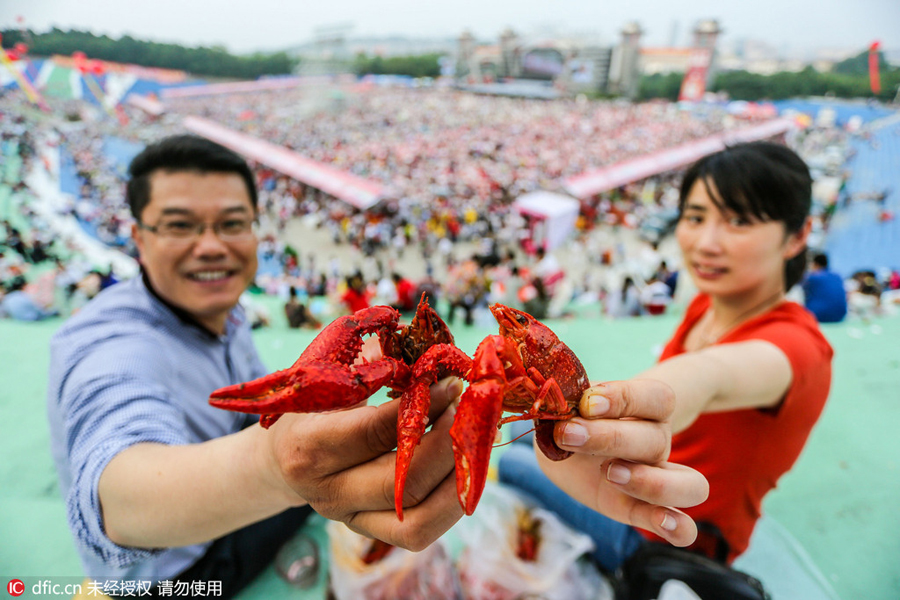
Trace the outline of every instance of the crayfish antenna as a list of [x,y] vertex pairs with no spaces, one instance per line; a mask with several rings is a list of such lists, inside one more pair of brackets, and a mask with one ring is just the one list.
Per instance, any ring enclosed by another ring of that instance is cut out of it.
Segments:
[[536,428],[533,428],[524,432],[512,439],[506,442],[498,443],[493,446],[495,448],[502,447],[510,444],[535,431],[536,431]]

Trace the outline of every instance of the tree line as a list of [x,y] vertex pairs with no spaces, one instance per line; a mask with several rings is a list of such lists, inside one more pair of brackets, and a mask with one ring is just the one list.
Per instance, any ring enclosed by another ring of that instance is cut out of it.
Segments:
[[[11,47],[19,41],[29,46],[29,54],[37,56],[69,55],[77,51],[83,52],[90,58],[154,67],[182,70],[195,75],[224,78],[253,79],[266,75],[281,75],[293,73],[301,60],[284,52],[235,55],[220,47],[186,47],[179,45],[138,40],[126,35],[118,39],[83,31],[53,29],[44,33],[12,29],[1,32],[4,47]],[[796,97],[829,95],[841,98],[872,98],[868,72],[868,49],[835,65],[830,72],[819,72],[809,66],[799,72],[780,72],[768,76],[741,70],[717,72],[710,88],[711,92],[726,92],[731,99],[751,101],[786,99]],[[382,57],[359,53],[350,66],[356,75],[375,74],[407,75],[413,77],[439,77],[441,53],[407,56]],[[641,78],[638,97],[642,100],[657,98],[677,100],[683,77],[681,73],[647,75]],[[881,89],[876,99],[890,102],[895,96],[900,85],[900,68],[890,67],[878,51]]]
[[[766,75],[741,70],[720,72],[716,74],[709,92],[726,92],[731,99],[748,101],[777,100],[809,96],[832,96],[840,98],[875,98],[887,102],[893,100],[900,85],[900,68],[893,68],[888,65],[881,52],[878,53],[881,91],[876,97],[871,91],[868,68],[868,50],[835,64],[830,72],[820,72],[809,66],[798,72],[782,72]],[[644,76],[640,81],[639,98],[643,100],[655,98],[677,100],[683,76],[682,72]]]
[[358,53],[355,58],[353,66],[353,72],[360,76],[368,74],[379,75],[385,74],[396,75],[405,75],[413,77],[430,77],[434,78],[439,77],[441,70],[439,62],[442,54],[438,53],[432,53],[420,55],[383,57],[378,55],[370,56],[365,53]]
[[84,52],[88,58],[132,64],[143,66],[180,70],[196,75],[223,78],[254,79],[264,75],[281,75],[293,73],[298,61],[284,52],[235,55],[220,47],[186,47],[175,44],[144,41],[125,35],[118,39],[77,30],[64,31],[56,28],[44,33],[37,33],[32,31],[6,30],[1,32],[4,47],[11,47],[18,42],[26,43],[32,56],[70,55],[78,51]]

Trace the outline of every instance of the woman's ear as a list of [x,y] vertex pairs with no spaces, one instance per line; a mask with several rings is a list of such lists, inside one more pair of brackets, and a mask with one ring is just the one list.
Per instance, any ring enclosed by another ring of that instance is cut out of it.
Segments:
[[812,217],[807,217],[803,225],[800,230],[789,235],[785,247],[784,256],[785,260],[790,260],[806,249],[808,240],[812,227]]

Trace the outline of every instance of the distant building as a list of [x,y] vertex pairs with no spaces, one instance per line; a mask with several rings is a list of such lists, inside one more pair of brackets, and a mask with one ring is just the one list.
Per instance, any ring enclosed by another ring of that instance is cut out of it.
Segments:
[[496,44],[478,42],[470,31],[465,31],[459,36],[455,56],[454,74],[461,86],[477,86],[480,92],[485,84],[514,81],[519,85],[528,82],[543,84],[557,95],[568,95],[587,92],[618,94],[632,96],[636,94],[639,77],[639,51],[641,28],[635,23],[623,27],[621,41],[615,47],[583,40],[558,38],[526,41],[510,28],[502,31]]
[[640,74],[645,75],[679,73],[684,73],[685,77],[679,99],[695,100],[700,98],[708,87],[719,67],[717,63],[719,56],[717,45],[722,30],[715,19],[700,21],[694,26],[692,44],[687,48],[640,48]]
[[647,48],[642,48],[640,52],[641,70],[642,74],[647,75],[677,73],[684,73],[687,69],[688,62],[691,52],[691,48],[669,48],[649,47]]
[[716,63],[718,69],[725,71],[743,70],[763,75],[770,75],[777,72],[792,71],[800,71],[810,63],[796,58],[786,58],[783,51],[763,41],[752,39],[741,39],[720,50]]
[[643,32],[638,22],[631,22],[626,24],[620,32],[621,38],[620,44],[613,50],[607,91],[631,98],[637,97],[641,73],[640,68],[640,45]]

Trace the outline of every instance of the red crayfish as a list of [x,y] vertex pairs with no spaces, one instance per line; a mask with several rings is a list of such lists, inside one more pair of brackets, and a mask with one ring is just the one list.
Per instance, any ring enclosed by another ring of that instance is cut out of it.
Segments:
[[[261,425],[266,429],[284,412],[319,412],[355,406],[384,386],[390,387],[389,397],[400,398],[395,486],[395,509],[402,521],[404,485],[414,450],[426,430],[431,384],[448,375],[456,375],[470,383],[462,395],[451,430],[459,501],[468,516],[474,512],[486,483],[491,452],[498,426],[515,420],[534,419],[538,446],[552,460],[561,460],[570,456],[553,442],[553,421],[575,417],[582,392],[589,387],[588,375],[578,358],[548,327],[527,313],[498,304],[489,307],[499,324],[499,335],[490,335],[479,344],[472,359],[455,346],[449,328],[423,298],[409,326],[399,325],[399,313],[390,307],[376,306],[336,319],[319,334],[290,368],[244,383],[229,386],[212,392],[209,403],[220,408],[261,415]],[[367,334],[377,334],[382,356],[376,360],[367,361],[358,359]],[[502,418],[503,411],[517,414]]]

